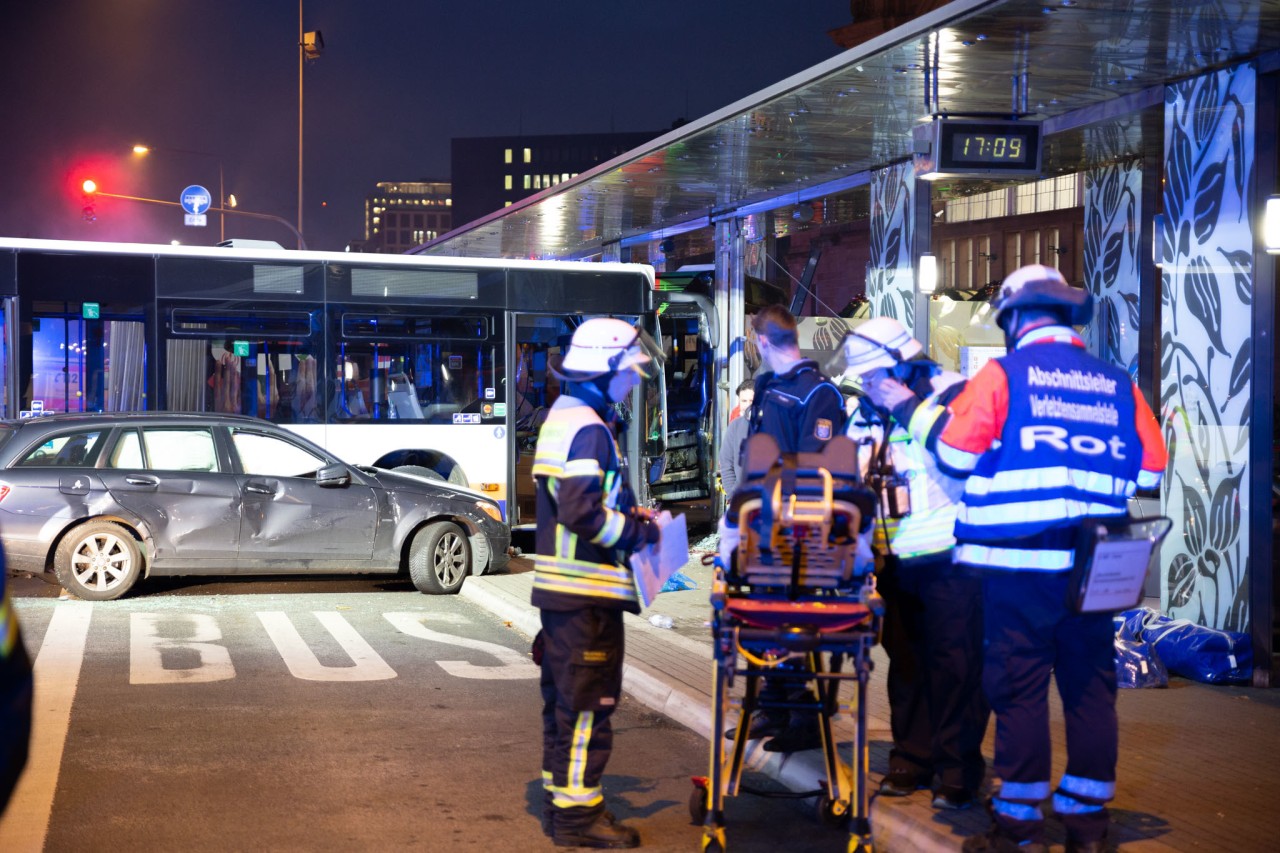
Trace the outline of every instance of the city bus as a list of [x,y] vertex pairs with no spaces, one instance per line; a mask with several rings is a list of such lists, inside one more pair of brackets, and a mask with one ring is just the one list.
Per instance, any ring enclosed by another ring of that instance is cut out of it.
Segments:
[[[299,251],[276,248],[198,247],[0,238],[0,416],[19,419],[48,413],[159,410],[249,414],[284,425],[352,464],[392,468],[469,487],[498,500],[509,525],[532,523],[534,504],[529,468],[538,426],[560,389],[547,360],[566,346],[574,328],[587,316],[609,315],[641,323],[653,334],[660,334],[654,311],[654,271],[640,264],[500,260]],[[665,390],[654,386],[638,389],[630,408],[641,428],[628,430],[629,459],[655,461],[665,454]],[[647,480],[635,467],[632,483],[643,496]]]

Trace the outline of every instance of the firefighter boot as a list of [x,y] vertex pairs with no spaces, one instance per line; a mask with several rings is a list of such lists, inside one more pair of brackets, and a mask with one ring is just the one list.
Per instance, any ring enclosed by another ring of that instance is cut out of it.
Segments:
[[557,809],[554,817],[555,829],[553,837],[554,844],[559,847],[578,847],[612,849],[636,848],[640,845],[639,833],[634,829],[616,822],[611,813],[601,810],[591,819],[582,813],[591,811],[586,809]]

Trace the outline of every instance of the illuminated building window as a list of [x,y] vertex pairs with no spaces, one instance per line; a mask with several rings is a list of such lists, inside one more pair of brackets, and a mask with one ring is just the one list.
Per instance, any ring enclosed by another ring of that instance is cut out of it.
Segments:
[[512,175],[504,175],[504,189],[509,190],[513,189],[513,179]]
[[552,184],[549,175],[542,175],[543,187],[550,187]]
[[511,206],[512,202],[511,201],[507,201],[505,202],[504,203],[504,207],[506,207]]
[[533,189],[541,189],[542,185],[541,176],[539,175],[533,175]]
[[523,148],[523,163],[532,163],[532,152],[530,148]]
[[562,173],[561,177],[561,181],[567,181],[570,179],[570,175],[567,173]]
[[527,190],[531,189],[532,183],[532,176],[526,173],[523,177],[523,189]]
[[447,206],[451,206],[452,202],[451,198],[447,198],[445,201],[445,205]]
[[504,150],[504,163],[509,164],[513,162],[513,151],[510,147]]
[[552,175],[552,184],[557,186],[560,182],[560,175]]

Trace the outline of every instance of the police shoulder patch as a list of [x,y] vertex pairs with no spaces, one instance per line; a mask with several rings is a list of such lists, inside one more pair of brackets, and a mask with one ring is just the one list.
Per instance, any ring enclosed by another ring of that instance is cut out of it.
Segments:
[[828,440],[832,437],[832,421],[828,419],[817,419],[814,434],[816,438],[823,441]]

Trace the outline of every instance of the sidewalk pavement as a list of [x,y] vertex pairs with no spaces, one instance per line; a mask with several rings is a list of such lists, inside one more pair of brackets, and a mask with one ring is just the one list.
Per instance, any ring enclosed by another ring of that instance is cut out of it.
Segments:
[[[1119,691],[1120,749],[1117,799],[1113,802],[1111,840],[1127,853],[1162,853],[1166,851],[1268,851],[1280,848],[1280,786],[1269,776],[1280,764],[1280,691],[1204,685],[1174,677],[1168,689]],[[709,592],[712,573],[697,553],[683,571],[699,584],[696,590],[662,593],[642,616],[626,615],[627,643],[624,685],[627,695],[706,737],[710,737],[712,671]],[[934,811],[929,793],[922,790],[907,798],[873,798],[872,823],[877,851],[958,851],[965,836],[985,832],[989,821],[982,807],[958,812]],[[521,557],[503,574],[468,578],[460,594],[532,637],[540,627],[539,612],[529,604],[533,575],[531,560]],[[871,745],[870,780],[873,793],[887,769],[890,734],[885,685],[887,661],[881,648],[875,647],[869,691],[868,732]],[[819,750],[786,755],[765,752],[756,741],[748,752],[748,766],[795,790],[812,790],[825,775]],[[1055,783],[1065,766],[1065,745],[1060,706],[1055,695],[1051,702]],[[843,759],[849,761],[853,730],[852,716],[844,714],[833,720]],[[655,612],[673,617],[674,629],[655,628],[646,619]],[[1051,817],[1048,823],[1050,841],[1059,847],[1065,842],[1061,825]],[[995,723],[990,723],[984,749],[990,763]],[[690,827],[690,849],[697,849],[701,833]],[[841,692],[842,701],[852,701],[852,687]]]

